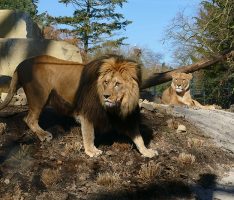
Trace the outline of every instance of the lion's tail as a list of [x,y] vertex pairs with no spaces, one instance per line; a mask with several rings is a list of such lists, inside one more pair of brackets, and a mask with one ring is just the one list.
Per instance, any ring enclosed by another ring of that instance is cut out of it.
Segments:
[[18,75],[16,71],[15,71],[12,78],[8,92],[8,93],[5,99],[2,103],[1,105],[0,103],[0,110],[1,110],[7,106],[9,104],[17,90],[18,86]]

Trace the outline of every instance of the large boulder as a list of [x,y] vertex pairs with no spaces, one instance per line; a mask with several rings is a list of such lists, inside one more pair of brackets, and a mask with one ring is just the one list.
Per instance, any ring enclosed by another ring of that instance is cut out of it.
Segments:
[[[14,96],[9,105],[11,105],[22,106],[27,104],[27,99],[25,94],[23,88],[20,88]],[[1,95],[0,102],[3,102],[5,99],[8,93],[2,92]]]
[[68,43],[64,41],[59,41],[43,39],[41,30],[33,21],[28,14],[22,12],[10,10],[0,10],[0,76],[6,75],[7,76],[12,76],[13,73],[18,64],[29,57],[41,55],[50,55],[62,59],[72,61],[82,62],[82,60],[79,49],[75,46]]
[[37,25],[37,24],[33,22],[29,15],[23,12],[10,10],[0,10],[0,38],[42,38],[42,33],[40,29]]
[[71,61],[82,62],[82,60],[79,49],[75,46],[68,43],[64,41],[58,41],[42,39],[0,39],[0,75],[12,76],[13,73],[18,64],[29,57],[41,55],[50,55],[62,59]]
[[[82,60],[79,49],[75,46],[68,43],[64,41],[60,41],[50,40],[43,39],[42,32],[38,26],[33,21],[28,14],[21,12],[9,10],[0,10],[0,101],[3,101],[6,97],[11,79],[16,67],[24,60],[30,57],[42,55],[49,55],[65,60],[80,62],[81,64]],[[17,93],[14,97],[11,103],[14,105],[24,105],[27,103],[25,95],[23,91],[17,91]]]
[[[0,10],[0,101],[4,99],[7,94],[9,85],[14,71],[18,64],[24,60],[30,57],[41,55],[49,55],[65,60],[74,61],[82,63],[81,55],[79,49],[75,46],[68,43],[64,41],[59,41],[43,39],[42,32],[38,26],[33,21],[28,14],[21,12],[9,10]],[[12,102],[15,105],[23,105],[27,103],[26,98],[24,93],[18,91],[14,98]]]

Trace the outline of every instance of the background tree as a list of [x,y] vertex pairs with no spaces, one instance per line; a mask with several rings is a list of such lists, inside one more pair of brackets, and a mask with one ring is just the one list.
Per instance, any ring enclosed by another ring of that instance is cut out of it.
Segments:
[[33,20],[41,27],[42,27],[49,25],[52,21],[53,23],[53,18],[45,12],[39,14],[38,12],[37,5],[39,1],[37,0],[0,0],[0,9],[10,9],[24,12],[30,15]]
[[[75,10],[72,17],[60,17],[55,19],[59,24],[63,24],[71,26],[74,34],[80,39],[83,44],[83,48],[86,54],[90,50],[100,47],[103,42],[111,42],[117,45],[123,44],[123,40],[127,38],[122,37],[115,39],[112,37],[115,36],[116,31],[124,29],[127,25],[131,23],[130,21],[124,19],[123,15],[115,11],[117,7],[122,7],[124,3],[128,2],[125,0],[88,0],[61,0],[58,2],[66,4],[73,4]],[[112,39],[106,39],[111,37]]]
[[0,3],[0,9],[9,9],[22,11],[27,13],[34,19],[35,19],[38,12],[37,7],[38,0],[1,0]]
[[[219,54],[221,52],[229,50],[233,48],[234,44],[234,0],[203,0],[200,5],[199,11],[196,17],[190,18],[181,13],[177,15],[167,30],[166,40],[171,41],[175,49],[174,56],[180,65],[183,64],[188,64],[210,56]],[[234,92],[233,88],[234,80],[234,61],[228,58],[227,61],[217,64],[209,70],[205,70],[201,72],[203,75],[201,80],[205,89],[206,99],[206,103],[217,103],[227,108],[229,105],[234,103]]]

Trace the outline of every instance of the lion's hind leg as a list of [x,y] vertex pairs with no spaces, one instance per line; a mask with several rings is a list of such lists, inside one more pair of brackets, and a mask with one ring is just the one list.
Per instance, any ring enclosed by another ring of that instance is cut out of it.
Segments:
[[51,133],[48,132],[44,130],[40,127],[38,123],[41,112],[49,100],[50,94],[51,93],[49,89],[45,90],[41,88],[44,88],[42,87],[39,88],[35,91],[33,87],[26,87],[24,88],[27,98],[29,107],[29,111],[27,116],[24,119],[24,120],[33,133],[37,135],[41,142],[42,141],[49,141],[53,138]]
[[33,133],[35,133],[38,137],[40,140],[41,141],[49,141],[53,138],[52,134],[48,132],[43,130],[39,125],[38,123],[40,112],[37,112],[30,110],[27,116],[27,117],[24,118],[24,120]]
[[194,102],[195,106],[203,109],[212,110],[216,109],[215,105],[201,105],[198,101],[194,100],[193,99],[193,104]]

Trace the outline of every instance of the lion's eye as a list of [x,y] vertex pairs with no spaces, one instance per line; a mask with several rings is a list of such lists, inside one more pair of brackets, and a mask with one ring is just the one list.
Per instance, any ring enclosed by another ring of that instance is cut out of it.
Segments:
[[107,85],[108,83],[107,79],[106,81],[105,79],[104,84]]
[[174,80],[177,81],[177,79]]
[[117,82],[115,83],[115,87],[118,87],[120,84],[121,83]]

